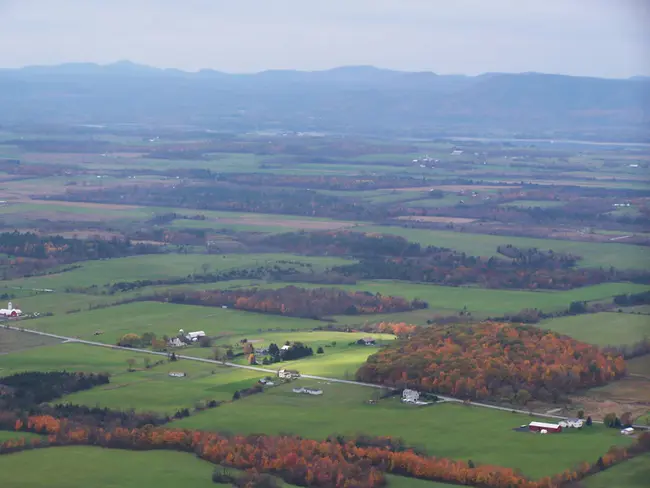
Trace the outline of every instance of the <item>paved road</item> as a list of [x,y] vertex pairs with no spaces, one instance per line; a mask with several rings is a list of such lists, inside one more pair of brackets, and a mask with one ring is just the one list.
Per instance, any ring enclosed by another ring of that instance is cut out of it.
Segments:
[[[70,343],[73,342],[117,350],[123,350],[167,357],[169,353],[163,352],[158,352],[145,349],[123,347],[104,343],[63,336],[25,328],[0,324],[2,328],[30,333],[53,338]],[[257,366],[245,365],[230,362],[226,362],[176,354],[177,358],[181,359],[201,362],[255,371],[262,373],[277,374],[277,370]],[[310,375],[301,374],[302,378],[324,381],[332,383],[348,384],[353,385],[374,388],[385,388],[384,386],[348,380]],[[514,409],[509,407],[505,407],[476,402],[471,402],[472,406],[522,414],[529,414],[529,410]],[[566,416],[540,413],[534,413],[534,417],[540,417],[563,420],[567,418]],[[446,402],[463,403],[463,400],[452,397],[437,395],[442,400]],[[647,426],[635,425],[633,427],[641,429],[647,429]],[[603,423],[601,421],[594,420],[594,423]]]

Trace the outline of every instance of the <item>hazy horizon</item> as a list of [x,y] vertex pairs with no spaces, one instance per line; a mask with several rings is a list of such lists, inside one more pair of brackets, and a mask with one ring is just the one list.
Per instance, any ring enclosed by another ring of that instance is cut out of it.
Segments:
[[558,0],[494,0],[487,4],[478,0],[459,0],[452,5],[430,0],[335,0],[325,3],[302,2],[295,0],[259,1],[188,0],[182,4],[173,0],[60,0],[56,2],[41,0],[0,0],[0,45],[11,47],[0,51],[0,68],[91,62],[103,65],[125,60],[149,66],[194,71],[209,69],[230,73],[254,73],[269,70],[319,71],[344,66],[369,66],[402,71],[427,71],[436,73],[473,75],[490,72],[517,73],[532,72],[613,78],[650,75],[650,2],[642,0],[577,0],[570,2]]

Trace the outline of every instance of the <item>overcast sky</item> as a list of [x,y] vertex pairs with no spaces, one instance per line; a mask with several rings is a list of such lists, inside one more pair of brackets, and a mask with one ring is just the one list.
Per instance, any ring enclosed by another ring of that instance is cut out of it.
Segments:
[[0,0],[0,67],[87,61],[107,63],[126,59],[155,66],[193,70],[208,68],[231,72],[250,72],[268,69],[292,69],[315,70],[344,65],[369,65],[404,70],[423,70],[444,73],[520,72],[529,71],[612,77],[650,74],[650,0]]

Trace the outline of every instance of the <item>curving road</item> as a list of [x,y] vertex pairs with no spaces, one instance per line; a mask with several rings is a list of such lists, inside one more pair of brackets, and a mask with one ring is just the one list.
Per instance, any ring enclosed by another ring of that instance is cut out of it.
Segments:
[[[122,350],[147,354],[167,357],[169,353],[153,351],[145,349],[124,347],[53,334],[31,329],[0,324],[1,328],[34,334],[53,338],[70,343],[78,343],[117,350]],[[245,365],[224,361],[220,361],[176,354],[176,357],[180,359],[195,361],[255,371],[262,373],[277,374],[277,370],[257,366]],[[386,388],[385,386],[349,380],[302,374],[302,378],[345,384],[374,388]],[[527,410],[516,409],[477,402],[471,402],[470,405],[472,406],[528,415],[531,412]],[[558,415],[539,413],[534,413],[534,417],[541,417],[561,420],[565,420],[568,417]],[[457,398],[435,394],[438,398],[446,402],[464,403],[464,401]],[[634,428],[641,429],[647,429],[647,426],[637,425],[633,425]],[[594,423],[602,423],[602,421],[594,420]]]

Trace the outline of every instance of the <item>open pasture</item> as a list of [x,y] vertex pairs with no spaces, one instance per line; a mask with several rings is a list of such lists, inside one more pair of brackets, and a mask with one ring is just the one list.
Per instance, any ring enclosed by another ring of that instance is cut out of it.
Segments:
[[316,269],[350,263],[350,260],[326,257],[309,257],[286,254],[262,253],[264,254],[160,254],[136,256],[103,260],[87,261],[80,264],[80,268],[60,273],[8,281],[2,283],[7,287],[42,288],[64,291],[68,287],[88,287],[94,285],[100,286],[109,283],[150,279],[160,279],[176,277],[185,277],[192,274],[199,274],[203,272],[203,266],[206,265],[209,272],[222,271],[240,268],[252,268],[277,265],[286,266],[296,266],[292,264],[283,264],[278,261],[289,261],[310,264]]
[[7,376],[18,372],[29,371],[57,371],[104,372],[112,374],[126,373],[128,367],[127,359],[135,358],[138,365],[143,365],[145,355],[153,361],[156,356],[120,350],[113,350],[106,348],[75,343],[64,343],[55,345],[41,347],[4,355],[0,355],[0,376]]
[[126,333],[134,333],[141,335],[146,332],[151,332],[160,337],[164,335],[175,336],[181,328],[187,331],[202,330],[208,335],[214,337],[240,336],[246,334],[258,334],[263,331],[276,330],[309,330],[324,323],[315,320],[305,319],[211,307],[173,304],[158,302],[135,302],[122,305],[72,314],[38,318],[25,323],[25,327],[65,336],[114,344]]
[[0,328],[0,355],[13,352],[13,353],[41,346],[56,344],[60,342],[56,339],[7,329]]
[[499,245],[510,244],[519,247],[533,247],[546,250],[551,249],[557,252],[567,252],[584,257],[578,264],[582,267],[606,267],[613,266],[621,269],[636,268],[649,269],[650,265],[646,248],[638,246],[614,243],[599,243],[581,242],[561,240],[489,235],[437,230],[412,229],[404,227],[388,226],[360,226],[357,231],[398,235],[422,245],[431,245],[450,248],[476,256],[500,256],[496,250]]
[[[267,389],[263,394],[255,395],[211,411],[206,411],[174,423],[178,426],[208,430],[269,434],[292,433],[319,440],[333,433],[352,435],[363,433],[370,435],[400,437],[408,444],[425,448],[429,454],[519,468],[528,476],[539,477],[556,473],[585,460],[593,461],[613,444],[628,444],[630,440],[619,435],[617,431],[598,426],[578,432],[544,436],[518,432],[513,429],[534,419],[529,416],[460,405],[446,404],[418,407],[404,405],[394,398],[382,400],[376,405],[370,405],[365,402],[373,397],[374,389],[306,380],[299,380],[290,384]],[[324,392],[322,396],[315,397],[293,393],[291,389],[297,385],[321,388]]]
[[612,312],[603,312],[594,314],[586,314],[555,318],[541,322],[538,327],[547,328],[572,337],[581,341],[601,346],[613,345],[615,346],[629,344],[640,341],[645,337],[650,337],[650,320],[649,316]]
[[586,488],[647,488],[650,478],[650,454],[644,454],[621,464],[610,468],[602,472],[587,478],[583,483]]
[[[465,307],[473,314],[483,316],[495,316],[505,313],[517,312],[525,308],[538,308],[545,311],[564,310],[573,301],[589,301],[605,299],[624,293],[635,293],[648,290],[648,286],[629,283],[608,283],[590,286],[564,291],[545,291],[499,290],[474,287],[455,287],[386,280],[363,280],[354,285],[336,285],[336,287],[350,291],[358,290],[404,297],[411,300],[417,298],[429,302],[429,309],[415,311],[418,316],[427,314],[432,315],[438,312],[459,311]],[[372,315],[357,315],[344,318],[345,323],[359,323],[372,322]],[[381,314],[382,318],[395,321],[402,316],[407,316],[414,313]],[[293,283],[298,286],[313,287],[312,285]],[[273,284],[261,286],[283,286],[286,284]]]
[[0,456],[0,467],[3,488],[86,488],[90,486],[106,488],[175,488],[180,485],[196,488],[207,488],[226,485],[218,485],[212,482],[211,476],[214,469],[213,465],[190,454],[170,451],[144,451],[140,452],[84,446],[54,447]]
[[[169,362],[146,369],[143,361],[146,356],[137,357],[134,372],[126,372],[128,363],[124,363],[124,372],[113,376],[109,384],[62,397],[62,401],[69,402],[74,404],[95,405],[117,409],[134,409],[140,411],[153,411],[171,415],[180,408],[192,408],[198,403],[212,400],[229,401],[237,390],[252,387],[265,374],[253,371],[185,360]],[[169,372],[184,372],[187,376],[178,378],[169,376]],[[152,361],[161,359],[151,356]]]
[[36,439],[40,437],[39,435],[27,432],[22,432],[8,431],[0,430],[0,444],[7,441],[12,440],[23,438],[27,440]]

